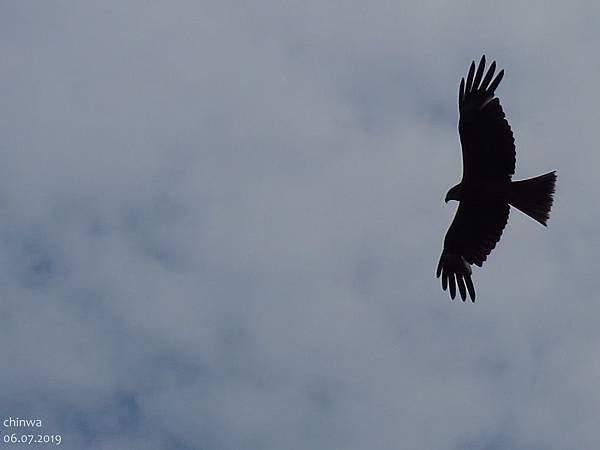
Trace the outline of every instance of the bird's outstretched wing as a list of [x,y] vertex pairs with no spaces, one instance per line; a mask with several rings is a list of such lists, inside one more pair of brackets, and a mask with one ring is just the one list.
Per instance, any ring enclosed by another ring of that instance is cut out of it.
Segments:
[[495,60],[490,66],[485,76],[483,76],[485,65],[485,54],[481,59],[476,72],[474,60],[471,65],[466,79],[461,79],[459,91],[459,110],[460,114],[459,127],[463,161],[463,181],[479,180],[510,179],[515,170],[515,152],[514,137],[498,98],[493,95],[505,73],[502,69],[493,80],[496,65]]
[[480,268],[500,238],[509,216],[509,206],[506,202],[496,201],[477,203],[466,201],[461,201],[444,241],[444,248],[437,267],[437,277],[442,277],[442,287],[444,291],[450,286],[450,297],[455,299],[457,285],[462,299],[466,300],[467,290],[472,301],[475,302],[475,290],[471,278],[471,271],[470,264],[477,264]]

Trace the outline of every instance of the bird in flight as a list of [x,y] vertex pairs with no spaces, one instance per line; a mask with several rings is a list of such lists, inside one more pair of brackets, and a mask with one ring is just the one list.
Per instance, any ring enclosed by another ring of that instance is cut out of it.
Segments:
[[455,299],[457,286],[461,297],[464,302],[468,294],[474,303],[476,295],[471,276],[471,263],[481,267],[499,240],[509,217],[509,206],[515,207],[546,227],[552,205],[557,175],[555,171],[529,179],[518,181],[511,180],[515,170],[515,147],[513,134],[499,100],[494,93],[504,75],[503,69],[494,77],[496,62],[492,62],[487,72],[483,77],[486,61],[483,55],[475,71],[475,61],[471,63],[466,80],[461,78],[459,93],[459,132],[462,150],[463,174],[461,182],[448,191],[445,201],[454,200],[460,202],[454,218],[445,236],[443,250],[437,267],[436,276],[441,278],[443,291],[449,288],[451,298]]

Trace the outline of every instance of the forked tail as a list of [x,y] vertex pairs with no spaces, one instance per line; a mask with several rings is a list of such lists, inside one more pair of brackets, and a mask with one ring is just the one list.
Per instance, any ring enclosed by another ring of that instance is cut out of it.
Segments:
[[555,171],[525,180],[511,182],[509,198],[509,203],[537,221],[546,227],[553,202],[553,195],[555,191],[555,185],[557,176]]

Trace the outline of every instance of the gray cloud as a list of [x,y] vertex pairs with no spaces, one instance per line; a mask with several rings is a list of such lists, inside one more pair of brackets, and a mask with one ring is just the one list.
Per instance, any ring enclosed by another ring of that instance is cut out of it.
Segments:
[[[0,52],[3,56],[0,120],[0,336],[5,368],[0,375],[2,417],[42,418],[45,433],[63,435],[62,448],[119,449],[365,449],[595,449],[598,363],[596,248],[598,244],[596,113],[596,4],[558,4],[410,2],[261,2],[249,5],[232,2],[109,2],[75,5],[62,1],[45,4],[0,6]],[[450,303],[433,274],[452,209],[443,203],[444,192],[460,178],[456,101],[459,78],[483,51],[507,71],[499,92],[517,140],[517,176],[523,178],[558,168],[557,201],[547,230],[514,211],[502,240],[483,270],[476,270],[477,305]]]

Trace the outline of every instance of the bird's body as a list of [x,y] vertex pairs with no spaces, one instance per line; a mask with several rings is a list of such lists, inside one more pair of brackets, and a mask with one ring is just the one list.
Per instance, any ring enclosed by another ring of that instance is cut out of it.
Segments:
[[483,55],[475,74],[475,62],[472,63],[466,81],[462,78],[459,91],[459,130],[463,161],[463,176],[461,182],[448,191],[445,201],[454,200],[459,201],[459,207],[444,240],[444,247],[437,269],[437,276],[442,278],[442,287],[445,291],[449,285],[451,298],[455,298],[457,285],[463,302],[468,294],[475,301],[475,292],[471,277],[471,264],[481,266],[497,243],[507,222],[511,204],[543,225],[547,222],[552,204],[556,177],[555,171],[534,178],[520,181],[512,181],[516,160],[514,137],[498,98],[493,95],[505,72],[500,71],[494,79],[495,61],[491,65],[484,78],[485,59]]

